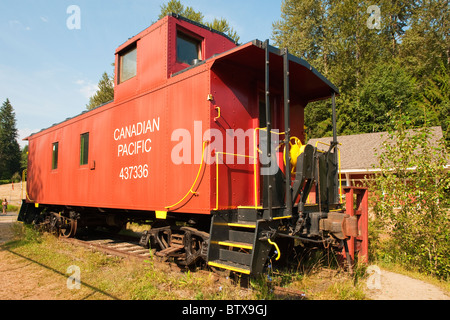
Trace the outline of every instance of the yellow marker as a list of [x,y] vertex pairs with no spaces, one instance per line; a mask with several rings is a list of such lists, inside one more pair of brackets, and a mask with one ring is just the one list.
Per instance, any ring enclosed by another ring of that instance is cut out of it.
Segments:
[[167,211],[155,211],[156,217],[158,219],[166,219],[167,215]]

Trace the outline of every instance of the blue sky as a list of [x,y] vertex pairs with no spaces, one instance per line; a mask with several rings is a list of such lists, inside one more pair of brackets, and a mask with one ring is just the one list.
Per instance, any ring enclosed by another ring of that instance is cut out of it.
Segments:
[[[97,84],[103,72],[113,73],[114,51],[118,46],[155,22],[160,11],[160,6],[168,0],[0,0],[0,104],[8,97],[15,110],[20,139],[20,145],[25,145],[21,138],[78,114],[84,110],[90,96],[95,92]],[[240,44],[256,39],[264,40],[270,38],[272,33],[272,23],[280,19],[281,0],[181,0],[183,4],[203,13],[206,21],[212,21],[214,17],[227,19],[240,36]],[[71,4],[80,7],[80,29],[69,29],[66,23],[71,14],[66,11]]]

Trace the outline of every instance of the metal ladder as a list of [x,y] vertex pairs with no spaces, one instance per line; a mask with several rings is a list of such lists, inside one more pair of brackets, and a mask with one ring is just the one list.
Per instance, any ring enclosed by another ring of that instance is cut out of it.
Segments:
[[208,253],[208,265],[211,266],[254,276],[262,273],[272,247],[269,241],[270,230],[276,229],[279,223],[277,220],[268,220],[261,217],[262,213],[259,209],[238,209],[237,212],[216,213],[212,220]]

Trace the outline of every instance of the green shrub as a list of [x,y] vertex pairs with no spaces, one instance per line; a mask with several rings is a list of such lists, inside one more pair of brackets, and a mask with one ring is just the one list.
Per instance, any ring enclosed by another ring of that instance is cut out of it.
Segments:
[[380,253],[383,258],[403,264],[407,267],[417,269],[443,279],[448,279],[450,274],[450,212],[448,208],[449,201],[447,192],[450,186],[450,174],[443,169],[448,160],[443,141],[432,144],[430,128],[423,128],[416,130],[407,130],[409,121],[403,117],[395,119],[395,131],[389,132],[387,139],[383,143],[383,151],[379,156],[381,172],[376,177],[372,186],[373,195],[376,199],[374,208],[377,220],[382,222],[383,230],[387,237],[387,241],[384,245],[384,252]]

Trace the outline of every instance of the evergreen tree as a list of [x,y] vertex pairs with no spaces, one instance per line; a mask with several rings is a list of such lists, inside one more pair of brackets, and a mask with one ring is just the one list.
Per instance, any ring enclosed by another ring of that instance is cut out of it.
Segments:
[[160,19],[171,13],[178,14],[186,18],[196,22],[203,23],[203,19],[204,17],[202,13],[200,12],[195,11],[192,7],[186,7],[178,0],[171,0],[167,2],[167,3],[160,6],[161,10],[160,15],[159,13],[158,19]]
[[18,172],[20,169],[21,154],[20,147],[17,141],[18,135],[14,110],[8,98],[6,100],[0,109],[0,179],[4,180],[11,179],[14,173]]
[[219,19],[218,18],[214,18],[213,22],[206,22],[206,26],[223,33],[230,37],[232,39],[237,43],[238,42],[240,38],[237,33],[229,24],[227,20],[223,18]]
[[104,72],[98,84],[98,88],[99,88],[96,92],[91,98],[90,96],[89,102],[86,106],[87,110],[91,110],[100,105],[110,101],[114,99],[114,83],[112,79],[113,78],[110,78],[106,72]]
[[205,22],[203,14],[199,11],[195,11],[192,7],[188,6],[186,7],[178,0],[171,0],[166,3],[160,6],[161,11],[158,17],[160,19],[169,14],[172,13],[178,14],[186,18],[199,23],[204,24],[209,27],[217,31],[224,33],[232,39],[237,43],[240,38],[237,33],[229,24],[227,20],[223,18],[219,19],[215,18],[212,22]]

